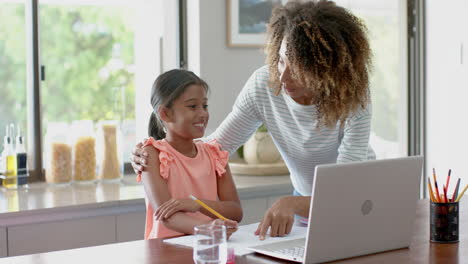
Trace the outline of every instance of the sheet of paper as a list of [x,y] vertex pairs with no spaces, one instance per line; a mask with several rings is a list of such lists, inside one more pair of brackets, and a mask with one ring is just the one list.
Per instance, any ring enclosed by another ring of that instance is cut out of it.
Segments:
[[[231,237],[228,242],[228,247],[233,248],[236,255],[239,256],[245,255],[254,252],[246,248],[250,247],[280,241],[285,241],[300,238],[304,238],[307,232],[307,227],[305,226],[294,225],[292,231],[288,236],[282,237],[272,237],[268,236],[262,241],[259,240],[258,236],[255,236],[254,233],[258,226],[258,222],[253,224],[240,226],[239,227],[238,231],[234,233]],[[169,239],[163,241],[167,243],[181,245],[189,247],[193,247],[193,236],[185,236]]]

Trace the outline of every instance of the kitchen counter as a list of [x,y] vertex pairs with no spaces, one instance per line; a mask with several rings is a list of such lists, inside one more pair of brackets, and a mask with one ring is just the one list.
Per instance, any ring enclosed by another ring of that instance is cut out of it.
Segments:
[[[16,190],[8,190],[0,187],[0,257],[21,255],[92,246],[131,241],[143,239],[146,215],[144,187],[135,181],[135,175],[124,177],[120,182],[101,182],[86,184],[71,184],[64,186],[51,185],[46,183],[31,183],[28,188],[20,188]],[[279,197],[291,194],[293,189],[288,175],[282,176],[233,176],[236,184],[243,208],[244,218],[240,224],[248,224],[260,221],[264,213]]]
[[[66,216],[62,213],[72,210],[82,209],[91,210],[103,210],[114,207],[127,207],[131,210],[132,205],[144,205],[144,191],[143,186],[135,181],[135,175],[130,176],[126,176],[119,182],[103,182],[83,184],[71,184],[62,186],[43,183],[37,183],[29,184],[29,188],[19,188],[16,190],[8,190],[4,188],[0,188],[0,226],[15,225],[41,221],[46,219],[50,221],[57,217],[61,219]],[[234,176],[234,180],[241,200],[253,199],[267,197],[287,195],[291,193],[293,189],[288,175],[282,176]],[[45,219],[38,217],[32,218],[28,216],[43,214]],[[73,214],[68,213],[66,218],[73,217]],[[53,214],[59,212],[55,218]]]

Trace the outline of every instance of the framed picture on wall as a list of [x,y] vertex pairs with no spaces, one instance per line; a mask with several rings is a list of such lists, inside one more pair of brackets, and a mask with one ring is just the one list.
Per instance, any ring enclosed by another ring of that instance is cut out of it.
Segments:
[[281,5],[281,0],[227,0],[227,45],[230,47],[245,47],[249,48],[264,47],[266,42],[266,27],[271,15],[272,10],[274,6]]

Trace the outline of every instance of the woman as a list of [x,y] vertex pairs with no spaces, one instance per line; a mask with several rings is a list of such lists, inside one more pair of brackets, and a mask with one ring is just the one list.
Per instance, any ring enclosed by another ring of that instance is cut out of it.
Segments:
[[[269,228],[271,236],[283,236],[289,233],[294,222],[294,214],[308,218],[309,205],[315,166],[319,164],[367,160],[373,157],[373,153],[369,148],[371,113],[369,87],[369,71],[371,60],[371,54],[364,24],[347,10],[330,1],[310,2],[288,2],[285,6],[274,9],[268,27],[268,39],[266,48],[267,64],[254,72],[245,85],[235,103],[232,111],[219,127],[209,138],[216,139],[223,148],[231,153],[248,140],[258,127],[264,122],[290,172],[291,180],[295,189],[294,196],[282,197],[268,209],[256,232],[263,240]],[[141,144],[137,144],[131,163],[136,171],[141,171],[146,161],[141,149]]]

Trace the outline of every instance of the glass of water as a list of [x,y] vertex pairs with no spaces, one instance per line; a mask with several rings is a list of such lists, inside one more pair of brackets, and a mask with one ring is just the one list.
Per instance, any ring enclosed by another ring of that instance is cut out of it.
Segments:
[[226,229],[225,225],[219,224],[216,223],[201,225],[194,227],[194,232],[193,259],[196,264],[225,264],[227,260],[227,242]]

